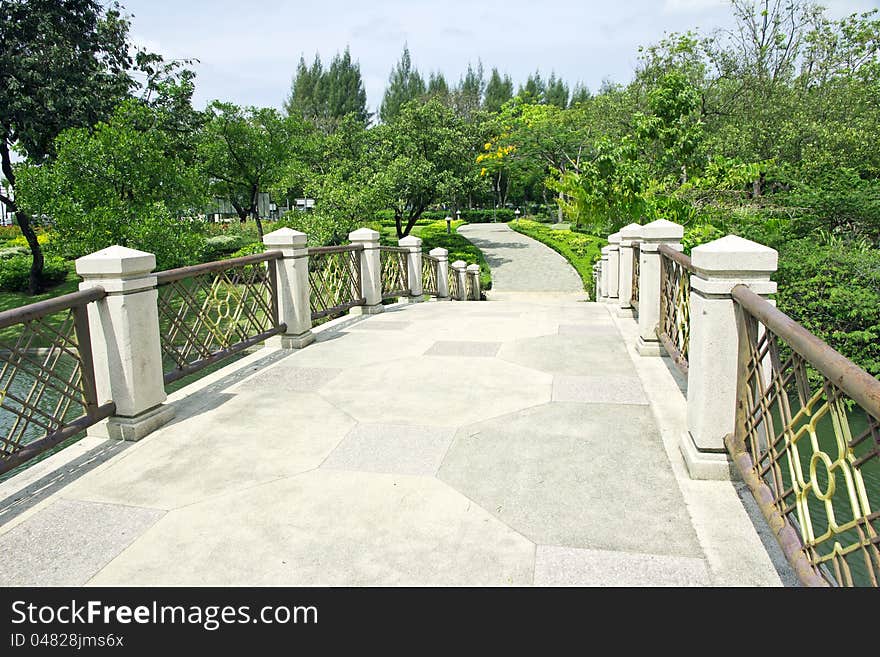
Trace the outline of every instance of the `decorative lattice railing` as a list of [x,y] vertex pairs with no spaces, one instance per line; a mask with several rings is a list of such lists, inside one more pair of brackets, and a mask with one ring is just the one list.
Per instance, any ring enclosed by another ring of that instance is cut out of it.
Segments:
[[439,259],[429,255],[430,254],[422,253],[422,282],[424,295],[438,296],[439,292],[438,282],[439,274]]
[[465,278],[466,286],[466,300],[479,300],[478,285],[478,274],[470,272],[466,272]]
[[631,290],[631,304],[637,313],[639,306],[639,286],[640,264],[641,255],[639,242],[632,243],[632,267]]
[[275,251],[166,271],[158,273],[158,308],[165,383],[169,383],[243,350],[283,331],[286,327],[278,321],[276,270],[275,261],[282,253]]
[[447,279],[450,298],[456,300],[461,298],[461,292],[460,279],[457,272],[450,263],[448,270]]
[[401,296],[408,296],[410,288],[409,282],[407,261],[408,257],[408,249],[401,247],[380,246],[381,288],[383,300]]
[[97,287],[0,313],[0,437],[0,473],[6,472],[36,455],[55,446],[115,412],[113,402],[99,403],[96,392],[88,317],[88,305],[107,296],[102,288]]
[[667,245],[659,246],[661,290],[660,295],[660,318],[657,330],[657,335],[667,352],[681,371],[687,374],[688,364],[688,353],[690,330],[690,275],[694,270],[689,257]]
[[837,352],[744,285],[734,287],[739,337],[739,364],[736,429],[725,443],[802,581],[809,585],[877,586],[880,579],[880,382]]
[[309,248],[309,262],[310,309],[313,322],[322,319],[340,315],[351,308],[366,303],[362,291],[361,271],[362,245]]

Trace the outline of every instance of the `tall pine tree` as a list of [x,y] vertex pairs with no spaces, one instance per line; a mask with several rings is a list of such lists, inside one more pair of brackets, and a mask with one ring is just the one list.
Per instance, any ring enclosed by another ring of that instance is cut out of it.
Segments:
[[366,124],[370,117],[366,104],[366,96],[358,63],[352,61],[349,49],[347,47],[344,52],[335,56],[328,69],[324,69],[320,56],[316,54],[315,59],[311,66],[307,66],[304,57],[300,59],[289,96],[284,105],[287,114],[301,116],[326,132],[333,132],[341,119],[348,114],[354,114],[359,121]]
[[588,102],[592,96],[588,88],[581,82],[577,83],[572,91],[570,102],[570,106],[573,107],[580,103]]
[[546,85],[541,77],[540,72],[536,71],[527,78],[525,85],[521,86],[518,92],[518,96],[525,102],[537,104],[544,102],[544,97],[546,89]]
[[544,101],[548,104],[555,105],[560,108],[565,109],[568,105],[569,90],[566,84],[561,78],[556,78],[555,73],[551,73],[544,94]]
[[298,115],[309,121],[316,122],[323,115],[324,109],[321,94],[321,84],[324,73],[320,56],[316,53],[314,60],[310,68],[306,63],[305,59],[301,56],[295,76],[292,82],[290,94],[284,104],[284,108],[288,115]]
[[405,46],[400,60],[392,70],[379,112],[380,119],[386,123],[392,122],[398,115],[403,105],[410,101],[423,98],[426,93],[425,83],[418,71],[413,67],[409,50],[407,46]]
[[463,116],[468,117],[481,108],[484,89],[484,76],[482,63],[478,62],[476,70],[469,62],[465,76],[461,79],[456,90],[456,107],[459,113]]
[[365,124],[369,121],[370,115],[367,110],[366,95],[361,75],[359,63],[353,63],[348,46],[342,55],[337,54],[332,61],[328,71],[322,79],[323,95],[326,102],[326,120],[335,126],[344,116],[353,113],[359,121]]
[[430,73],[427,91],[428,98],[436,98],[445,105],[449,106],[450,95],[450,91],[444,76],[441,72]]
[[513,83],[509,75],[505,74],[502,78],[497,69],[493,68],[489,81],[486,85],[484,103],[484,109],[494,113],[499,112],[502,106],[513,97]]

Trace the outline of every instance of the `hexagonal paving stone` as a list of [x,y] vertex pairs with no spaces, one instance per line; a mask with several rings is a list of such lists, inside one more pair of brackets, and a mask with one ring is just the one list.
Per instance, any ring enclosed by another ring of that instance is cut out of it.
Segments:
[[551,375],[520,367],[494,358],[426,357],[420,358],[405,358],[346,370],[320,394],[361,422],[443,426],[458,426],[549,401],[552,383]]
[[65,493],[68,497],[166,509],[174,508],[216,495],[317,467],[353,427],[354,421],[315,394],[286,392],[283,399],[257,391],[235,396],[207,414],[199,415],[154,434],[113,462],[70,486]]
[[501,585],[531,583],[534,545],[445,484],[432,478],[346,472],[322,469],[172,511],[89,582],[98,585]]
[[625,550],[683,556],[701,556],[691,523],[648,406],[551,403],[460,429],[437,475],[535,542],[561,546]]
[[619,375],[635,376],[635,371],[623,341],[618,337],[591,335],[548,335],[539,337],[521,339],[504,344],[498,354],[498,358],[537,370],[558,374],[581,376],[600,375],[604,372],[613,372]]

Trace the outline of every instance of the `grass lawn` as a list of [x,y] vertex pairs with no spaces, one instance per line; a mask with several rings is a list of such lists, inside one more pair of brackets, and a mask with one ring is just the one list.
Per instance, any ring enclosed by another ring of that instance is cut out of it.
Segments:
[[[452,222],[452,233],[447,234],[446,222],[442,220],[434,221],[420,220],[412,230],[412,235],[419,237],[423,240],[422,249],[426,252],[438,247],[447,249],[450,264],[457,260],[462,260],[469,264],[479,264],[481,269],[480,285],[482,290],[491,289],[492,278],[490,268],[482,251],[464,237],[457,233],[457,229],[466,222],[462,220],[456,220]],[[396,246],[398,242],[394,222],[382,222],[381,241],[382,245]]]
[[[0,311],[16,308],[77,291],[80,279],[73,269],[73,262],[65,280],[58,285],[38,295],[32,296],[24,292],[0,291]],[[7,344],[16,340],[21,331],[19,325],[14,325],[0,330],[0,341]]]
[[584,288],[594,297],[592,265],[601,258],[601,248],[607,244],[607,240],[602,238],[568,230],[553,230],[549,225],[526,219],[521,219],[507,223],[511,228],[543,243],[564,256],[579,274],[583,282]]

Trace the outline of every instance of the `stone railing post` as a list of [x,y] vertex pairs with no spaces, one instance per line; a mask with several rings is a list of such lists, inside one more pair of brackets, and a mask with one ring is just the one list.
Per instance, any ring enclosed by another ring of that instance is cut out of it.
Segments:
[[609,247],[606,246],[601,249],[602,256],[600,262],[600,286],[601,294],[597,293],[597,299],[603,302],[607,302],[609,292],[608,279],[609,279],[608,272],[609,251]]
[[76,271],[84,279],[79,289],[102,287],[107,293],[106,297],[88,306],[88,311],[97,395],[101,402],[111,400],[116,404],[116,414],[105,423],[89,428],[90,435],[101,435],[103,426],[111,438],[136,441],[173,418],[175,409],[162,403],[166,400],[164,384],[158,313],[157,279],[153,272],[156,262],[154,254],[119,246],[112,246],[76,260]]
[[452,267],[458,283],[458,292],[457,300],[466,300],[467,296],[466,285],[466,263],[460,259],[452,263]]
[[364,248],[361,254],[361,271],[362,295],[365,299],[365,305],[360,307],[359,313],[368,314],[377,314],[385,311],[382,302],[382,285],[380,252],[379,247],[380,235],[377,231],[367,228],[362,228],[349,233],[349,239],[352,244],[361,244]]
[[410,291],[410,301],[420,301],[423,294],[422,267],[422,240],[415,236],[409,235],[400,239],[398,243],[399,246],[407,249],[407,257],[408,279]]
[[441,247],[435,247],[428,254],[437,259],[437,299],[448,299],[450,295],[449,293],[448,274],[449,269],[448,254],[448,250]]
[[267,251],[280,250],[283,256],[274,262],[276,267],[279,321],[287,325],[281,337],[281,348],[302,348],[313,342],[315,337],[311,330],[312,325],[310,304],[309,259],[306,234],[286,227],[264,235],[263,242]]
[[632,223],[620,229],[619,258],[619,315],[633,317],[632,296],[633,254],[633,244],[641,239],[641,225]]
[[614,305],[619,305],[619,287],[620,283],[619,272],[619,267],[620,257],[619,246],[621,237],[619,232],[609,235],[607,248],[608,250],[608,297],[607,302]]
[[594,301],[598,302],[601,298],[601,261],[596,261],[593,266],[594,292]]
[[730,471],[723,438],[734,431],[738,361],[738,334],[735,307],[731,292],[736,285],[745,284],[756,294],[767,295],[776,292],[776,285],[769,277],[777,268],[777,250],[736,236],[727,236],[692,249],[691,261],[696,271],[690,276],[690,327],[688,357],[687,432],[682,438],[681,449],[691,477],[695,479],[729,479]]
[[661,257],[658,249],[661,244],[666,244],[675,249],[681,250],[681,240],[683,236],[683,227],[676,223],[661,219],[646,224],[641,227],[639,298],[639,309],[638,318],[639,330],[638,351],[641,356],[659,356],[665,353],[659,341],[656,331],[659,321],[660,307]]
[[472,283],[476,301],[481,300],[480,275],[480,266],[477,264],[471,264],[466,269],[467,275],[472,277]]

